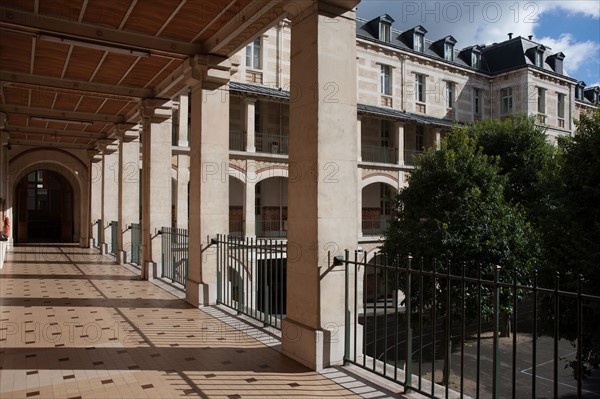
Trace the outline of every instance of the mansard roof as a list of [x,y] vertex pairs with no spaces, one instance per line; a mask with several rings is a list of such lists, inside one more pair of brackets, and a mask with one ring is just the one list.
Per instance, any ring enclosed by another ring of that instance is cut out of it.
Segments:
[[[550,48],[526,38],[520,36],[502,42],[489,45],[470,45],[459,51],[459,56],[452,61],[445,60],[441,51],[436,51],[439,44],[445,40],[450,40],[451,35],[435,41],[424,39],[424,52],[413,51],[411,38],[415,30],[428,32],[420,25],[403,32],[393,28],[391,41],[387,43],[382,42],[368,29],[368,24],[372,22],[357,18],[356,31],[357,38],[375,42],[404,51],[417,54],[443,62],[475,70],[490,75],[494,75],[516,69],[527,67],[537,68],[549,73],[571,80],[577,80],[564,75],[562,68],[562,62],[565,57],[563,53],[553,53]],[[471,67],[471,61],[468,56],[473,51],[481,51],[481,61],[480,68]],[[542,51],[544,63],[542,68],[535,66],[535,51]]]

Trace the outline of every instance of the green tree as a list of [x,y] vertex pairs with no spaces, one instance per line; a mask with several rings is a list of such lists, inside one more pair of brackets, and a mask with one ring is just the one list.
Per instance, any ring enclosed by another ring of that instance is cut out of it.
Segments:
[[[562,138],[558,143],[564,152],[564,165],[562,169],[563,181],[559,198],[562,206],[556,214],[556,221],[552,233],[557,237],[556,244],[552,253],[555,259],[555,267],[561,274],[561,289],[572,291],[576,291],[579,275],[583,276],[582,288],[585,294],[599,295],[600,277],[600,110],[596,109],[593,113],[581,116],[580,120],[576,122],[577,130],[573,136]],[[582,356],[584,372],[588,375],[591,367],[596,368],[600,367],[600,331],[597,327],[597,322],[600,318],[600,303],[596,302],[583,306],[583,339]],[[561,306],[561,314],[559,331],[562,338],[575,342],[577,337],[576,320],[577,313],[574,301],[565,301]],[[575,362],[570,363],[575,367]]]
[[[465,265],[467,274],[476,276],[481,266],[490,271],[490,266],[502,265],[504,273],[515,274],[520,284],[526,283],[531,275],[532,265],[539,255],[534,233],[521,208],[513,205],[505,197],[504,192],[509,180],[501,171],[499,157],[485,154],[475,135],[468,129],[456,128],[443,140],[440,151],[429,150],[421,156],[409,179],[409,186],[399,193],[397,210],[386,234],[383,249],[388,256],[395,258],[410,255],[422,259],[425,265],[435,264],[441,260],[439,272],[448,272],[449,262],[453,265]],[[423,309],[434,308],[447,318],[455,318],[450,305],[445,302],[448,295],[456,297],[458,288],[449,283],[429,284],[424,297],[426,302]],[[475,287],[469,286],[467,294],[465,324],[471,323],[480,313],[485,320],[493,313],[492,295],[487,295],[480,301],[474,293]],[[512,299],[510,292],[503,296],[502,310],[507,313],[511,311]],[[415,303],[421,293],[414,289],[413,296]],[[448,377],[448,367],[444,366],[444,382]],[[435,300],[432,292],[435,285]]]

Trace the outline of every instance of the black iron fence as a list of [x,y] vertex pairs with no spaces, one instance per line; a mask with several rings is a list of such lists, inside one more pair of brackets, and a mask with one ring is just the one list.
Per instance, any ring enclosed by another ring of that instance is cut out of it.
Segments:
[[161,230],[162,240],[161,244],[162,252],[162,277],[167,278],[184,286],[186,282],[188,274],[189,242],[188,232],[186,229],[163,227]]
[[118,248],[118,234],[120,234],[118,223],[117,221],[111,221],[110,224],[111,239],[110,244],[108,251],[110,254],[115,255]]
[[142,246],[141,227],[139,223],[132,223],[130,226],[130,238],[131,242],[130,247],[130,252],[128,255],[131,263],[137,266],[141,266],[141,257],[142,259],[141,252]]
[[287,260],[287,244],[281,241],[257,239],[226,235],[218,235],[217,240],[217,302],[264,323],[265,326],[271,326],[279,329],[286,312],[286,282]]
[[94,241],[95,246],[96,248],[100,248],[102,244],[101,242],[102,232],[102,219],[97,219],[95,223],[96,227],[96,238]]
[[376,255],[368,262],[355,253],[352,260],[347,252],[344,260],[346,277],[345,363],[352,363],[403,385],[406,392],[414,391],[431,398],[466,397],[513,398],[560,397],[579,398],[600,393],[599,378],[584,379],[583,361],[593,350],[594,341],[599,339],[597,319],[600,314],[600,297],[592,294],[598,290],[585,291],[582,277],[569,280],[565,277],[505,270],[497,266],[464,265],[406,260],[392,262],[383,255]]

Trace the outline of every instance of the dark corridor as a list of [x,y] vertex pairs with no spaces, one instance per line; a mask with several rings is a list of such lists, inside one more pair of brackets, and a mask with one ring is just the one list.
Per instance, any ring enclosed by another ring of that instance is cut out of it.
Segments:
[[60,174],[47,170],[38,170],[28,174],[18,182],[15,195],[16,201],[16,223],[14,223],[15,236],[17,243],[48,242],[73,242],[73,190],[71,184]]

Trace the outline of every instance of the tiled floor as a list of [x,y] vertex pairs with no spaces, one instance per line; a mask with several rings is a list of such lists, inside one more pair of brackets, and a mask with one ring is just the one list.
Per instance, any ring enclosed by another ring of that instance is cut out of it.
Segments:
[[321,374],[309,370],[279,353],[268,341],[277,343],[277,339],[265,334],[261,338],[235,326],[231,316],[217,308],[198,310],[153,284],[139,279],[133,272],[90,250],[69,246],[33,246],[11,248],[8,261],[0,272],[0,395],[2,399],[17,397],[50,398],[171,398],[184,396],[234,398],[259,397],[350,397],[364,396],[375,397],[395,396],[396,390],[377,389],[342,371],[333,369]]

